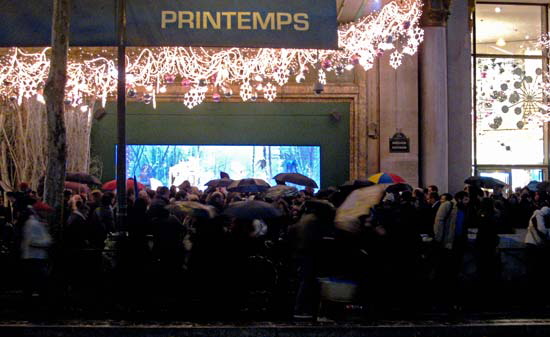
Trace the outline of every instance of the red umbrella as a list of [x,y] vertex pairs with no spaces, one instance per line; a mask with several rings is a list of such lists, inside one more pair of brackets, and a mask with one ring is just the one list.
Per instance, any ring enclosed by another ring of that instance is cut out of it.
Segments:
[[[102,190],[107,190],[112,191],[117,189],[117,180],[112,180],[107,182],[102,185]],[[133,179],[129,178],[126,185],[127,190],[132,190],[134,189],[134,185],[135,183]],[[137,183],[138,189],[141,190],[146,188],[146,186],[138,182]]]
[[65,189],[69,189],[73,191],[73,193],[74,193],[78,194],[82,192],[88,194],[86,193],[90,193],[90,190],[88,186],[84,184],[79,183],[70,181],[65,181],[64,185],[65,187]]

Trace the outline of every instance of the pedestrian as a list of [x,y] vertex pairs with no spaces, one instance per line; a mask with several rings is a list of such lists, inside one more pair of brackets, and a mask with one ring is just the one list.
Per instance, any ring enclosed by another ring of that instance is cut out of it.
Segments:
[[44,220],[53,209],[45,203],[37,201],[23,213],[26,218],[23,227],[23,235],[21,243],[21,247],[24,276],[24,292],[27,297],[43,296],[47,288],[48,262],[48,249],[52,243],[52,239],[50,235],[46,224]]

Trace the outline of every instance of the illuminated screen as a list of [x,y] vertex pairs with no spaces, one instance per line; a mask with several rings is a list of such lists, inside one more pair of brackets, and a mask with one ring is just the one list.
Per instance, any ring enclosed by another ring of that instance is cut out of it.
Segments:
[[273,178],[276,174],[284,172],[294,172],[303,174],[313,179],[320,187],[320,146],[284,146],[252,145],[248,146],[236,145],[127,145],[127,177],[135,177],[140,182],[150,187],[178,185],[187,180],[193,185],[202,189],[209,180],[220,178],[220,172],[227,172],[231,179],[254,178],[260,178],[275,186]]

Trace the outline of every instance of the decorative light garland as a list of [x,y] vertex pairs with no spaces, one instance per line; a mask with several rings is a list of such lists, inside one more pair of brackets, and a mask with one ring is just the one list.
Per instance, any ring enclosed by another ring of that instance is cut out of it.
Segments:
[[[340,25],[338,33],[339,50],[268,49],[229,48],[225,49],[182,47],[141,49],[134,53],[130,51],[126,58],[127,68],[127,97],[156,106],[156,94],[166,92],[166,86],[179,82],[185,91],[182,102],[190,109],[203,102],[208,91],[212,92],[213,101],[218,102],[233,95],[231,85],[237,85],[241,88],[239,93],[243,101],[255,101],[262,94],[265,99],[271,102],[277,97],[277,86],[284,86],[293,77],[297,83],[302,83],[312,68],[316,69],[317,79],[316,87],[322,91],[322,85],[326,84],[326,72],[334,71],[337,76],[359,64],[366,70],[373,67],[374,60],[386,51],[394,50],[390,58],[390,65],[395,68],[400,67],[404,55],[414,55],[423,39],[423,31],[419,26],[422,4],[420,0],[396,0],[385,5],[382,9],[352,23]],[[66,91],[66,103],[74,107],[85,105],[87,100],[98,98],[104,107],[107,98],[116,94],[117,70],[114,55],[104,56],[90,55],[83,49],[78,49],[77,61],[70,61],[68,65],[68,81]],[[48,47],[39,53],[27,53],[15,47],[8,55],[0,58],[0,96],[20,105],[24,99],[35,98],[43,101],[42,91],[49,69]]]

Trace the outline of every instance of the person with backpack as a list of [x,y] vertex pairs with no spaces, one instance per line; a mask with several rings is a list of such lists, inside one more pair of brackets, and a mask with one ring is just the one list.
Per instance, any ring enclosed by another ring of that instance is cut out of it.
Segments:
[[[534,211],[529,221],[529,225],[527,229],[527,233],[524,241],[526,245],[526,264],[529,283],[534,289],[544,289],[549,279],[549,273],[547,269],[547,262],[550,255],[549,243],[550,227],[550,208],[544,205],[542,208]],[[538,295],[528,299],[533,302],[545,303],[548,296],[545,294],[541,296]]]

